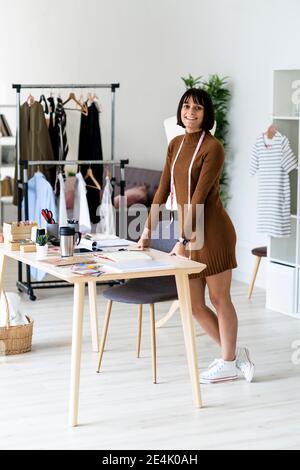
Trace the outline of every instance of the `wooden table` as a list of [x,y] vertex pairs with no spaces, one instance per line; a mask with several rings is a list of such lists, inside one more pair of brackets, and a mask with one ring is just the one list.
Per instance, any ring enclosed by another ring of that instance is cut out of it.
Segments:
[[[22,253],[18,251],[10,252],[6,250],[3,243],[0,247],[0,288],[2,286],[5,275],[6,258],[10,258],[23,263],[42,270],[58,278],[74,285],[73,315],[72,338],[71,369],[70,399],[69,406],[69,424],[75,427],[78,423],[78,414],[82,336],[85,287],[88,283],[90,302],[90,311],[94,351],[98,349],[98,338],[96,288],[96,282],[100,280],[100,277],[82,276],[73,274],[69,267],[56,267],[45,262],[37,259],[36,253]],[[111,273],[101,275],[101,281],[124,279],[175,275],[183,329],[187,359],[196,408],[202,406],[196,349],[194,325],[192,315],[188,275],[201,272],[207,266],[203,264],[169,255],[159,251],[151,249],[149,253],[152,258],[173,265],[169,269],[154,269],[141,272]]]

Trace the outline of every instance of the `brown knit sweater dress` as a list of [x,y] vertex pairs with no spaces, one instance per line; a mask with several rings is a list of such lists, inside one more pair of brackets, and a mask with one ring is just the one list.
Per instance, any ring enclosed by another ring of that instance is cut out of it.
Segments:
[[[197,204],[204,204],[204,244],[200,250],[190,250],[192,260],[203,263],[207,266],[201,273],[191,275],[190,278],[207,277],[237,267],[235,252],[236,238],[235,230],[231,220],[223,207],[219,193],[219,181],[224,162],[224,152],[222,144],[207,131],[205,137],[194,161],[191,174],[191,206],[193,213],[193,228],[195,219],[194,211]],[[187,133],[179,156],[174,167],[174,181],[176,192],[177,203],[182,209],[188,202],[188,172],[192,157],[202,132],[191,133]],[[164,204],[167,200],[170,190],[171,172],[172,164],[184,136],[177,136],[169,143],[167,158],[158,189],[153,200],[153,204]],[[155,209],[153,205],[147,223],[147,228],[154,228],[151,222],[154,218]],[[185,236],[183,219],[180,229],[182,236]]]

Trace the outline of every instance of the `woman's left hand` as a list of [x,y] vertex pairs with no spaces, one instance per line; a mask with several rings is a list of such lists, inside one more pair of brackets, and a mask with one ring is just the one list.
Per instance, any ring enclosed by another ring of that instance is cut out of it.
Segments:
[[186,258],[188,258],[188,253],[183,244],[179,242],[177,242],[170,253],[168,254],[170,255],[174,255]]

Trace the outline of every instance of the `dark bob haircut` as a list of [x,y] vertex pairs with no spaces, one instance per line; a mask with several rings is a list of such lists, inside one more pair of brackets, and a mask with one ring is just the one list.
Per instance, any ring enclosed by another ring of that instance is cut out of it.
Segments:
[[204,116],[202,126],[202,130],[208,131],[212,129],[214,124],[214,111],[212,101],[210,95],[206,91],[202,89],[190,88],[185,92],[181,98],[178,106],[177,115],[177,124],[184,128],[185,128],[181,118],[181,111],[184,103],[191,97],[195,103],[202,105],[204,108]]

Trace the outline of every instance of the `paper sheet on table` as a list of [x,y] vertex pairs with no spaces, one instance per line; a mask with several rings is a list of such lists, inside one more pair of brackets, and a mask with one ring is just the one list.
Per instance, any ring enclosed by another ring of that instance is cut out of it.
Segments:
[[151,259],[153,260],[132,260],[125,262],[119,262],[103,263],[103,271],[107,270],[107,272],[126,272],[145,271],[159,269],[161,270],[166,269],[170,269],[174,268],[174,264],[158,261]]
[[152,260],[151,255],[147,254],[142,251],[132,251],[128,250],[120,251],[106,251],[106,250],[103,252],[95,252],[94,256],[96,258],[110,260],[118,263],[121,262],[125,262],[135,260]]

